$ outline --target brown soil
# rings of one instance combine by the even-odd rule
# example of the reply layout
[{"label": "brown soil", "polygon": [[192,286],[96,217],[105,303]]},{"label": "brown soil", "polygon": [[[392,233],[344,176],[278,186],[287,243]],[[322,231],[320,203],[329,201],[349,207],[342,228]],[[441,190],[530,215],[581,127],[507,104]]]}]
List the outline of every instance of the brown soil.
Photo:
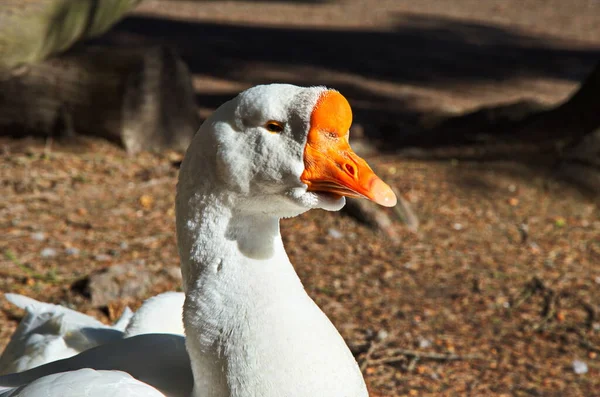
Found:
[{"label": "brown soil", "polygon": [[[511,162],[414,161],[386,152],[369,157],[377,172],[407,198],[422,223],[415,234],[399,223],[394,227],[401,240],[395,243],[345,215],[316,211],[283,222],[283,233],[290,256],[309,293],[334,322],[358,357],[372,389],[384,396],[420,395],[535,396],[587,396],[600,395],[600,217],[597,200],[556,179],[549,171]],[[332,2],[146,2],[135,17],[127,18],[112,34],[115,40],[161,39],[178,47],[193,72],[203,115],[244,87],[267,81],[285,81],[300,84],[327,84],[347,94],[369,139],[385,140],[388,125],[405,125],[432,112],[460,112],[481,105],[530,97],[553,103],[566,97],[590,69],[600,54],[600,4],[593,1],[460,1],[382,2]],[[61,142],[2,139],[0,165],[0,232],[0,291],[21,293],[49,302],[65,304],[111,322],[125,305],[138,306],[140,301],[127,296],[105,308],[95,308],[72,284],[96,270],[122,263],[143,263],[162,280],[151,294],[179,287],[158,274],[179,267],[174,235],[173,201],[179,153],[130,157],[109,143],[84,138]],[[0,346],[5,345],[21,314],[3,301],[0,306]],[[576,375],[573,364],[576,359],[587,363],[588,373]],[[57,256],[43,257],[42,250],[52,248]]]}]

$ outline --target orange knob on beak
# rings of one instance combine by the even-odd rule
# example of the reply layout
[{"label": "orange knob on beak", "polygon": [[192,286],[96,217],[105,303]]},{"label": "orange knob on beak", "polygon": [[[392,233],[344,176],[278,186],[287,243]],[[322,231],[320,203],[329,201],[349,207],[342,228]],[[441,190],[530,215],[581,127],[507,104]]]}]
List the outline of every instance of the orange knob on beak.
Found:
[{"label": "orange knob on beak", "polygon": [[311,124],[304,153],[304,159],[305,169],[300,179],[308,186],[308,191],[323,192],[342,196],[366,198],[386,207],[396,206],[397,199],[391,188],[374,173],[364,159],[355,154],[350,147],[348,140],[348,133],[352,120],[352,114],[350,106],[346,99],[339,93],[335,91],[325,91],[319,99],[311,115]]}]

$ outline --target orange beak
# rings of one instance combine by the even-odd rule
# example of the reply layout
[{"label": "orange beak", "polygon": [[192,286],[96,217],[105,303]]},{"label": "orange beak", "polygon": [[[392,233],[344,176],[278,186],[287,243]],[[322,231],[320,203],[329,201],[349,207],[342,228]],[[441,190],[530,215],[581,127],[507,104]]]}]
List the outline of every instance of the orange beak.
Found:
[{"label": "orange beak", "polygon": [[341,94],[335,91],[325,91],[319,99],[311,115],[311,126],[307,139],[304,155],[305,170],[299,179],[308,186],[308,191],[329,193],[334,195],[359,198],[366,198],[386,207],[393,207],[397,201],[396,197],[391,188],[374,173],[364,159],[355,154],[350,147],[348,140],[348,133],[352,120],[352,113],[349,103]]}]

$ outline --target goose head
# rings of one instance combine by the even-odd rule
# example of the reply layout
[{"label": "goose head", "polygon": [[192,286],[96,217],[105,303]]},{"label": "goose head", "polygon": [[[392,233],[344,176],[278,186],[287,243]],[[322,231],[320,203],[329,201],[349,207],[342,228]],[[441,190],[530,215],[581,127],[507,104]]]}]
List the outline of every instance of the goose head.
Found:
[{"label": "goose head", "polygon": [[349,103],[339,92],[322,87],[300,87],[284,84],[271,84],[250,88],[222,106],[205,122],[192,143],[182,167],[187,176],[180,175],[180,184],[199,188],[197,175],[208,176],[199,168],[212,167],[214,171],[208,188],[214,193],[225,196],[229,206],[243,213],[266,213],[280,218],[294,216],[310,209],[317,208],[333,211],[341,209],[345,203],[345,197],[362,197],[385,206],[395,206],[396,198],[392,190],[376,175],[365,161],[352,151],[348,142],[349,130],[352,120],[352,113]]}]

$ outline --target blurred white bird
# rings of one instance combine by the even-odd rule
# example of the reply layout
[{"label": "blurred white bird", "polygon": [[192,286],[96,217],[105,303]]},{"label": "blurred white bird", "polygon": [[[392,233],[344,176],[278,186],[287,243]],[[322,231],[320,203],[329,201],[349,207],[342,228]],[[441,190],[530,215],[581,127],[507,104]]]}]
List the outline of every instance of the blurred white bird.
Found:
[{"label": "blurred white bird", "polygon": [[59,305],[44,303],[22,295],[7,293],[4,297],[11,303],[25,310],[25,315],[0,358],[0,374],[4,374],[24,371],[50,362],[68,358],[94,347],[136,335],[148,333],[167,333],[183,335],[182,311],[185,294],[176,292],[166,292],[146,300],[135,313],[126,307],[121,316],[112,326],[107,326],[92,317]]}]

